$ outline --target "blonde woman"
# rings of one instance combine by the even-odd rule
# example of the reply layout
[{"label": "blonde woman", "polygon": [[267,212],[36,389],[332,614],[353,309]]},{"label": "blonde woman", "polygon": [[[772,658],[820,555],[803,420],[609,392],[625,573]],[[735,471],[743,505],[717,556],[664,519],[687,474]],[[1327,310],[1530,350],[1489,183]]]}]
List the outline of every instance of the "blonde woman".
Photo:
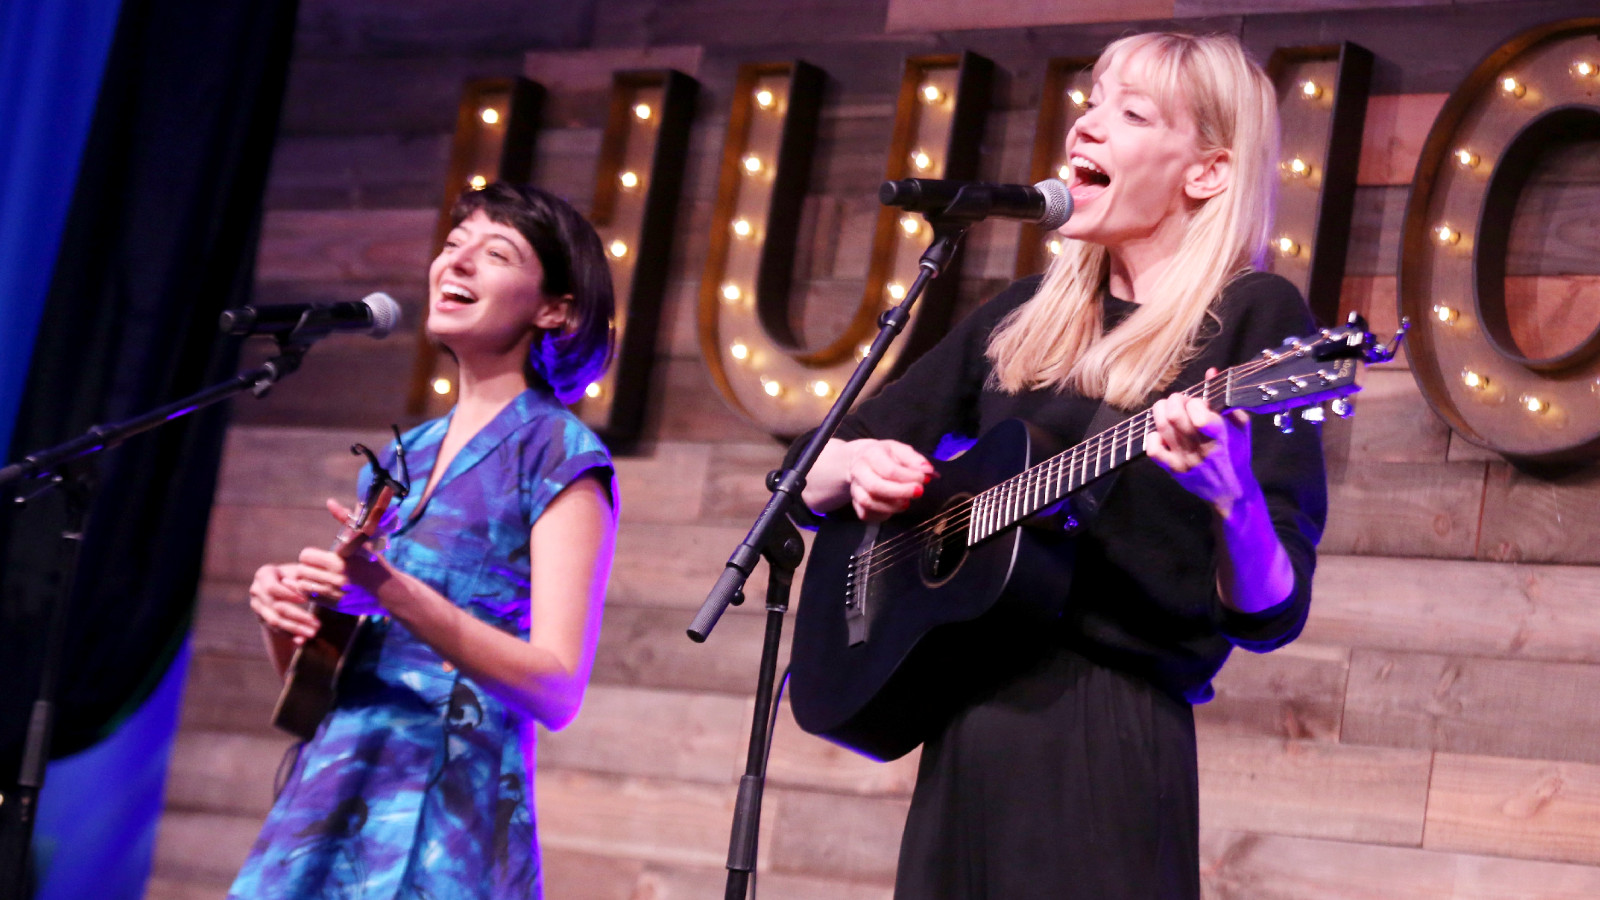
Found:
[{"label": "blonde woman", "polygon": [[1153,407],[1147,457],[1126,466],[1074,541],[1073,576],[1050,601],[1066,612],[1046,624],[995,613],[970,632],[971,670],[986,673],[963,689],[963,707],[925,747],[901,849],[897,898],[1094,898],[1199,898],[1197,775],[1192,705],[1212,697],[1211,681],[1235,645],[1262,652],[1292,641],[1303,625],[1327,498],[1318,434],[1309,428],[1292,435],[1251,427],[1242,413],[1224,417],[1177,392],[1312,327],[1304,301],[1288,281],[1254,270],[1269,233],[1277,150],[1276,94],[1233,37],[1146,33],[1117,40],[1099,58],[1088,108],[1066,137],[1076,213],[1061,230],[1067,246],[1043,276],[1018,281],[967,318],[898,381],[859,408],[819,460],[804,496],[811,508],[880,520],[904,509],[936,473],[929,459],[952,435],[970,439],[1005,418],[1023,418],[1074,444],[1104,403],[1126,412]]}]

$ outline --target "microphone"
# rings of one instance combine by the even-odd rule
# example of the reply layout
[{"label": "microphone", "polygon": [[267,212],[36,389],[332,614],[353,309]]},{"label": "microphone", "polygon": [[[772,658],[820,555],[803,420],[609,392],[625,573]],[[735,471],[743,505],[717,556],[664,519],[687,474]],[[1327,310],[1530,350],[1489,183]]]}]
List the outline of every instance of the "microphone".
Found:
[{"label": "microphone", "polygon": [[1032,186],[911,178],[883,182],[878,197],[883,205],[900,207],[907,210],[971,221],[992,217],[1017,219],[1034,223],[1047,230],[1053,230],[1069,220],[1073,210],[1073,201],[1067,185],[1058,179],[1046,179]]},{"label": "microphone", "polygon": [[219,319],[219,330],[226,335],[282,334],[291,332],[300,335],[319,337],[335,331],[366,333],[375,338],[384,338],[400,323],[401,309],[398,303],[386,293],[374,292],[359,301],[348,301],[324,304],[305,303],[262,306],[244,306],[224,311]]}]

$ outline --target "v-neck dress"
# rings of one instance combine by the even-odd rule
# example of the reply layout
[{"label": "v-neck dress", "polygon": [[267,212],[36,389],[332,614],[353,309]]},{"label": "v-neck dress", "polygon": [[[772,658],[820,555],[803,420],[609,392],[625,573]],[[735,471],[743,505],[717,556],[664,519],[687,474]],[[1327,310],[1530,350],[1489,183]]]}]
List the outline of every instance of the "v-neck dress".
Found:
[{"label": "v-neck dress", "polygon": [[[230,893],[230,898],[537,898],[542,893],[533,801],[534,725],[468,678],[392,618],[374,617],[364,626],[342,674],[336,706],[302,749]],[[427,498],[420,496],[434,468],[450,416],[424,423],[402,437],[416,490],[397,507],[399,528],[390,535],[385,555],[398,568],[418,578],[477,618],[525,639],[530,625],[530,529],[559,491],[588,472],[613,485],[610,457],[597,436],[547,394],[530,389],[516,398],[460,450]],[[384,466],[395,472],[393,445],[382,456]]]}]

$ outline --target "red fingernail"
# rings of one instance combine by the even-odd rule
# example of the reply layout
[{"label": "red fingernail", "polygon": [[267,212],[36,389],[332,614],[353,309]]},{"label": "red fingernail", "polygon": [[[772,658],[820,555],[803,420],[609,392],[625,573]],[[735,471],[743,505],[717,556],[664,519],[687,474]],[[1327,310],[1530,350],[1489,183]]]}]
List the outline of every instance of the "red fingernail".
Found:
[{"label": "red fingernail", "polygon": [[923,486],[919,484],[915,486],[913,497],[918,498],[922,496],[924,490]]}]

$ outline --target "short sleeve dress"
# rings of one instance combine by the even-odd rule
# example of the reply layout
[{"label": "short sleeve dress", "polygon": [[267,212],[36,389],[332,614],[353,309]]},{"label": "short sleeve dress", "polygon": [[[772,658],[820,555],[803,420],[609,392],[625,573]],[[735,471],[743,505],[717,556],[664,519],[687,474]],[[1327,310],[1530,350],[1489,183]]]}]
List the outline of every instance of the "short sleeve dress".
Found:
[{"label": "short sleeve dress", "polygon": [[[233,898],[538,898],[541,881],[533,802],[534,724],[466,677],[391,618],[373,617],[363,628],[342,674],[336,706],[301,750],[228,897]],[[591,472],[612,486],[610,457],[598,438],[548,394],[531,388],[517,397],[459,451],[423,506],[420,487],[429,480],[450,416],[425,423],[401,437],[417,487],[398,507],[398,527],[390,536],[385,557],[474,616],[524,639],[530,626],[530,530],[550,501],[577,478]],[[382,462],[393,471],[391,446]]]},{"label": "short sleeve dress", "polygon": [[[1192,705],[1212,697],[1211,680],[1235,646],[1265,652],[1297,636],[1308,613],[1315,548],[1327,511],[1320,431],[1309,425],[1287,435],[1260,421],[1252,431],[1252,462],[1275,528],[1294,568],[1295,587],[1285,602],[1255,615],[1232,613],[1216,597],[1214,513],[1150,459],[1123,466],[1092,519],[1073,541],[1072,575],[1041,606],[1065,610],[1057,621],[1013,621],[992,613],[965,633],[961,711],[925,744],[902,843],[895,897],[908,900],[1199,900],[1198,793]],[[938,459],[1011,417],[1032,422],[1069,446],[1083,439],[1100,401],[1050,389],[1004,394],[991,384],[992,367],[985,353],[992,329],[1036,293],[1040,279],[1019,280],[959,323],[946,338],[844,421],[840,438],[892,438]],[[1313,330],[1309,312],[1294,285],[1275,275],[1251,272],[1234,280],[1213,304],[1195,355],[1167,391],[1199,383],[1208,367],[1227,368]],[[1103,294],[1105,326],[1112,329],[1136,310],[1136,305]]]}]

